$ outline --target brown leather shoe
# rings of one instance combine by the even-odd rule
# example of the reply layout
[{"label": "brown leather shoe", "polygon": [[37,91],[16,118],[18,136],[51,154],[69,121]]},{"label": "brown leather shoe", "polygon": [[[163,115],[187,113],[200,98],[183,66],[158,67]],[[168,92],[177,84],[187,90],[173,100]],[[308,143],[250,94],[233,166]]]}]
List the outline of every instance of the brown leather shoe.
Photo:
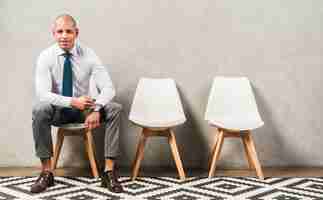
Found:
[{"label": "brown leather shoe", "polygon": [[116,173],[116,170],[111,171],[103,172],[103,174],[101,176],[101,186],[107,188],[112,192],[116,193],[120,193],[124,192],[123,188],[118,179],[118,177]]},{"label": "brown leather shoe", "polygon": [[33,193],[38,193],[42,192],[48,188],[49,187],[54,186],[54,177],[52,172],[48,171],[43,171],[35,182],[31,187],[31,190],[29,190]]}]

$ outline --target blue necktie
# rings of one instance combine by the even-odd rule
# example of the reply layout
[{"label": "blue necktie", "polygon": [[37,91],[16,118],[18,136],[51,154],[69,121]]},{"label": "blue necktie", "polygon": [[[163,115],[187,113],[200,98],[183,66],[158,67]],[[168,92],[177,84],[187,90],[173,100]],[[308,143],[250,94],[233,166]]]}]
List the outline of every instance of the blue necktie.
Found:
[{"label": "blue necktie", "polygon": [[63,78],[62,95],[65,96],[72,97],[73,95],[73,83],[72,70],[72,66],[70,58],[71,57],[71,53],[67,52],[62,55],[65,57],[64,65]]},{"label": "blue necktie", "polygon": [[[67,52],[62,55],[65,57],[63,73],[63,79],[62,94],[63,96],[72,97],[73,95],[73,85],[72,68],[72,64],[70,59],[72,55],[72,54],[68,52]],[[76,109],[70,108],[63,108],[62,112],[64,117],[65,117],[67,123],[73,122],[80,121],[80,111]]]}]

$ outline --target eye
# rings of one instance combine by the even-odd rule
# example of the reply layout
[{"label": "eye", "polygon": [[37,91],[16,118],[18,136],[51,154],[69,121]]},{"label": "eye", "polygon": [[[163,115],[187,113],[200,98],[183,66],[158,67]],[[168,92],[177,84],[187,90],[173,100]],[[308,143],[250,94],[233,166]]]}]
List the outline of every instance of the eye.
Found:
[{"label": "eye", "polygon": [[63,32],[63,30],[58,30],[56,31],[58,34],[62,34]]}]

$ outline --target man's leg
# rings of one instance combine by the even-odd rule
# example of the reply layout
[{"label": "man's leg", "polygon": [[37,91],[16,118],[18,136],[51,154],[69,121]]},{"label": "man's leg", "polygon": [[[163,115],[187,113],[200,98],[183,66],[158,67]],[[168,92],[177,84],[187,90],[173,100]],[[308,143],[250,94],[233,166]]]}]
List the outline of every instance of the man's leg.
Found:
[{"label": "man's leg", "polygon": [[[114,166],[114,164],[113,160],[114,160],[118,157],[119,153],[119,135],[121,116],[122,107],[120,104],[112,102],[112,103],[107,104],[104,108],[105,114],[105,143],[104,150],[105,150],[104,154],[107,162],[106,163],[105,169],[108,170],[113,170]],[[112,162],[108,161],[112,159]]]},{"label": "man's leg", "polygon": [[32,115],[32,123],[34,143],[35,145],[36,156],[40,158],[42,167],[42,171],[39,177],[35,183],[31,187],[31,192],[36,193],[42,192],[48,187],[52,186],[54,183],[54,179],[53,174],[51,170],[51,158],[53,154],[52,144],[51,129],[51,124],[55,113],[55,109],[52,105],[48,103],[41,102],[33,106]]},{"label": "man's leg", "polygon": [[81,112],[79,110],[54,106],[48,103],[40,102],[33,107],[32,114],[32,120],[33,134],[35,146],[36,156],[40,158],[42,167],[42,171],[39,177],[36,181],[31,187],[31,192],[36,193],[42,192],[48,187],[54,185],[54,177],[51,168],[51,158],[53,155],[53,148],[51,132],[51,125],[56,125],[58,126],[67,123],[82,122]]},{"label": "man's leg", "polygon": [[103,119],[105,123],[105,145],[104,143],[105,151],[105,171],[102,178],[102,185],[109,188],[113,192],[123,192],[123,189],[121,185],[118,180],[118,176],[116,172],[115,166],[115,162],[119,154],[119,135],[122,106],[117,103],[112,102],[108,104],[103,108],[104,112],[100,112],[103,114]]}]

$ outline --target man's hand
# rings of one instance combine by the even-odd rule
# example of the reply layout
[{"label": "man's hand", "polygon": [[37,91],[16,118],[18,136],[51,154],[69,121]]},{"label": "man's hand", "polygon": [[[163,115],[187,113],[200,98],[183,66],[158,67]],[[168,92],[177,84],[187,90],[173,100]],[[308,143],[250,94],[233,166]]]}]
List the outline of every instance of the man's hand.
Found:
[{"label": "man's hand", "polygon": [[71,105],[71,106],[80,110],[85,110],[83,109],[89,108],[94,106],[94,101],[88,96],[83,96],[76,98],[72,98]]},{"label": "man's hand", "polygon": [[91,130],[100,126],[100,112],[92,112],[92,113],[88,115],[84,123],[85,123],[85,126],[90,130]]}]

